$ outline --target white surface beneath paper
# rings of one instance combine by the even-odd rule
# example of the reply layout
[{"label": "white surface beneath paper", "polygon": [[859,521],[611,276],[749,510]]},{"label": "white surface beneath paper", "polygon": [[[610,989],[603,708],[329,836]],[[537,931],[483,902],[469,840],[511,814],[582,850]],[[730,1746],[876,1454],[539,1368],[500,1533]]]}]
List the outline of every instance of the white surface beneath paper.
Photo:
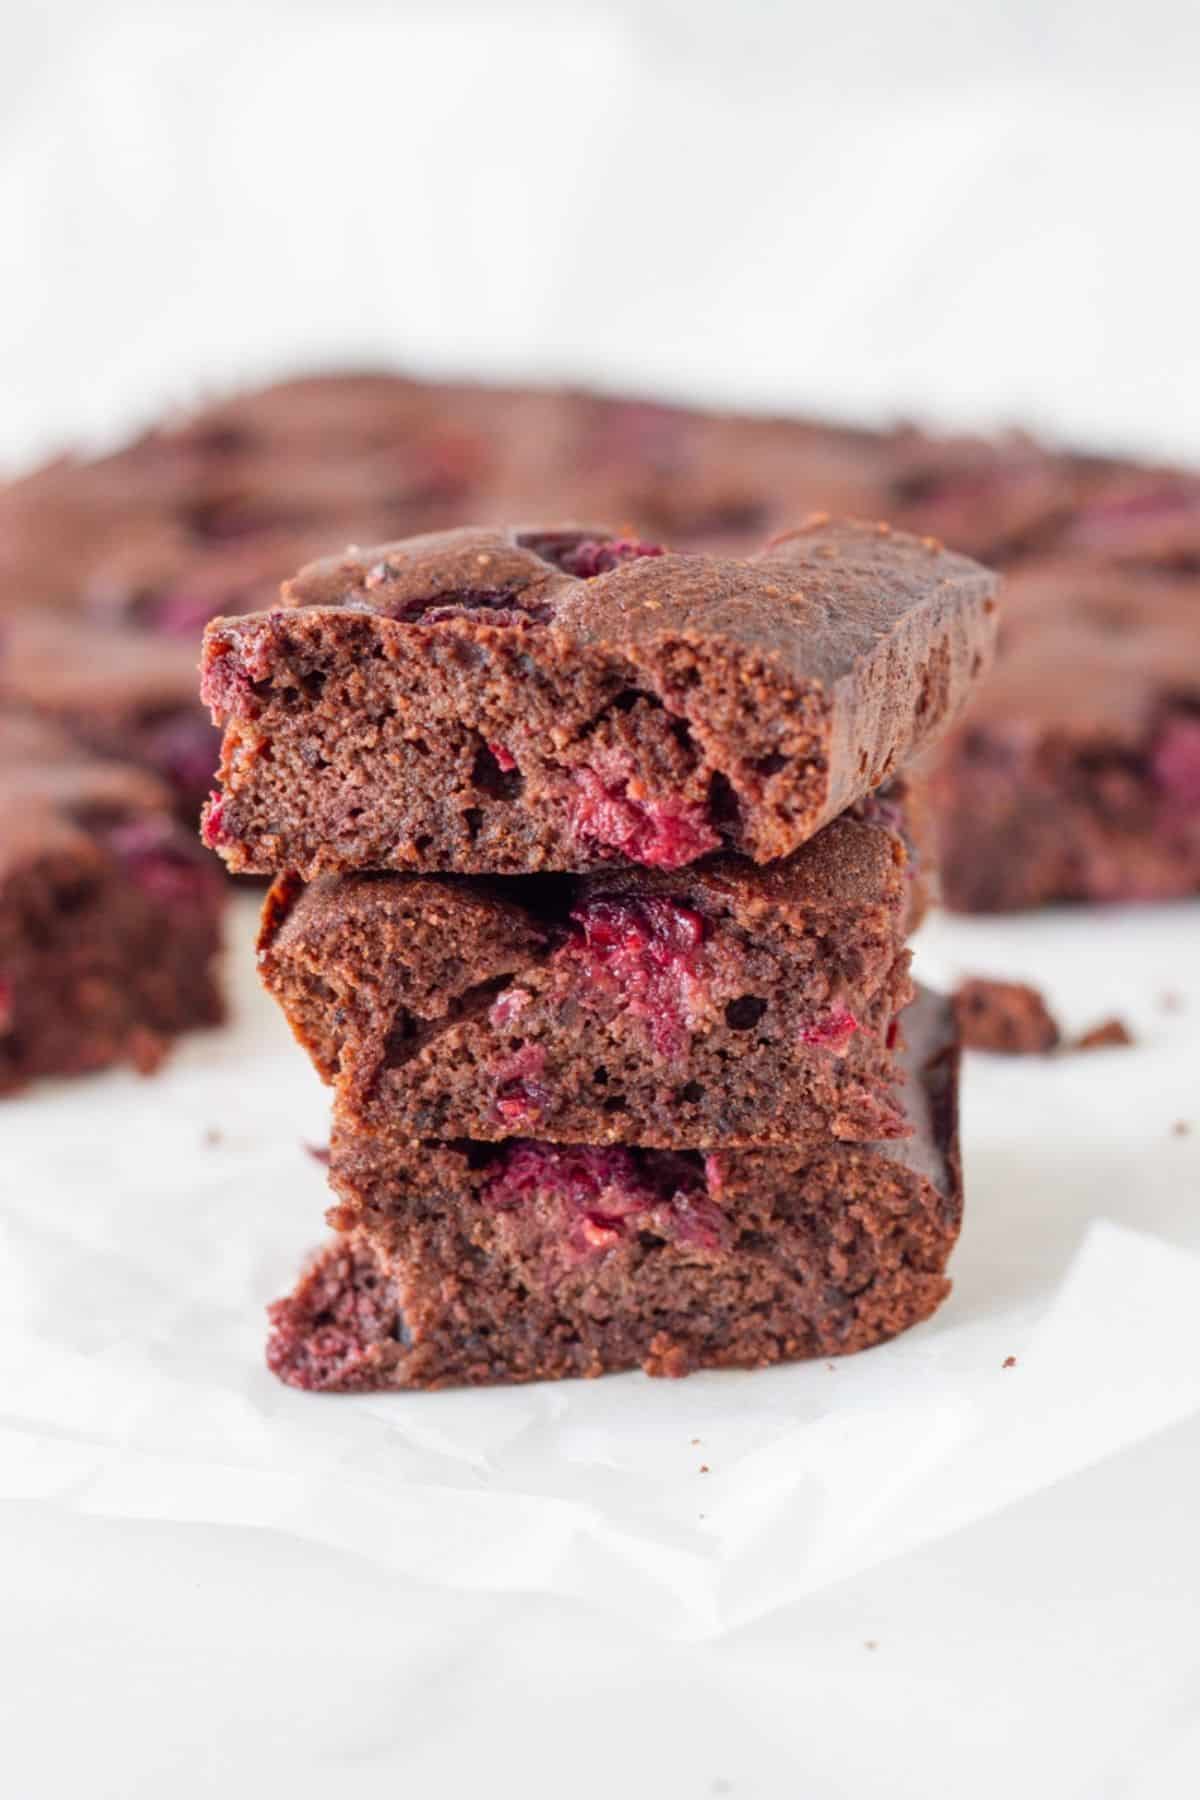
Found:
[{"label": "white surface beneath paper", "polygon": [[153,1083],[123,1075],[43,1088],[4,1106],[0,1493],[5,1499],[6,1756],[19,1798],[268,1792],[349,1796],[389,1791],[610,1796],[617,1782],[649,1795],[942,1795],[1191,1795],[1200,1746],[1197,1515],[1200,1421],[1200,912],[1193,907],[998,922],[933,920],[917,950],[927,980],[993,972],[1042,982],[1071,1029],[1119,1012],[1138,1035],[1136,1048],[1044,1060],[969,1059],[964,1086],[969,1209],[950,1302],[934,1321],[892,1345],[844,1362],[658,1383],[636,1376],[514,1390],[348,1399],[293,1394],[262,1367],[263,1311],[320,1236],[324,1173],[303,1148],[325,1138],[327,1099],[252,978],[253,899],[240,899],[231,961],[237,1016],[229,1031],[189,1041]]}]

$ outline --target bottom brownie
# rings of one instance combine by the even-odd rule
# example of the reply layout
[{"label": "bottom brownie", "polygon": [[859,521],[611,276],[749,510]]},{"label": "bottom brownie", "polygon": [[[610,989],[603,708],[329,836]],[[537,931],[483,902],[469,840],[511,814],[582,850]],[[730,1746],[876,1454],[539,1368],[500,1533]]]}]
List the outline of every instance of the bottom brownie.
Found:
[{"label": "bottom brownie", "polygon": [[317,1256],[292,1295],[270,1308],[269,1367],[291,1386],[344,1391],[508,1382],[603,1373],[638,1366],[656,1376],[845,1353],[882,1341],[930,1315],[950,1289],[944,1270],[961,1222],[962,1194],[957,1139],[957,1044],[949,1005],[926,993],[907,1014],[906,1101],[914,1136],[896,1143],[694,1153],[555,1145],[526,1140],[417,1146],[404,1157],[357,1137],[334,1144],[332,1178],[340,1203],[330,1217],[348,1230]]},{"label": "bottom brownie", "polygon": [[216,866],[171,814],[172,797],[160,782],[142,770],[89,758],[40,720],[0,715],[0,1095],[40,1076],[77,1074],[125,1062],[147,1072],[159,1063],[171,1038],[180,1031],[220,1023],[223,1011],[214,968],[225,885]]}]

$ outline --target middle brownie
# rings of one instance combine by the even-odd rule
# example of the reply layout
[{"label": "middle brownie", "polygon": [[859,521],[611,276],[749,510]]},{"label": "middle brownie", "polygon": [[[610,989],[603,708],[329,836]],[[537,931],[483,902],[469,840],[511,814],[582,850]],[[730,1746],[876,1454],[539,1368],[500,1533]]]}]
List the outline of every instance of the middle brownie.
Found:
[{"label": "middle brownie", "polygon": [[505,881],[383,874],[277,881],[266,902],[259,951],[260,972],[325,1080],[337,1086],[340,1117],[395,1140],[513,1137],[674,1147],[799,1144],[821,1137],[873,1141],[907,1135],[895,1064],[899,1013],[912,994],[904,942],[910,909],[909,865],[903,836],[886,823],[843,816],[787,860],[764,867],[725,857],[673,872],[631,869],[584,877],[541,876]]}]

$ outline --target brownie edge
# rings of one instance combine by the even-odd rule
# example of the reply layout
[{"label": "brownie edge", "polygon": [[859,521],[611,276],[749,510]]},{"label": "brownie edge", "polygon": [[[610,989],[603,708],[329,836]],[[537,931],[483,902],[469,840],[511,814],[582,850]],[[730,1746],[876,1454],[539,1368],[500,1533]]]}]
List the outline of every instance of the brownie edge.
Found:
[{"label": "brownie edge", "polygon": [[318,564],[286,586],[280,609],[212,623],[205,636],[203,693],[224,733],[220,787],[205,810],[205,837],[235,871],[316,875],[371,868],[466,873],[586,872],[619,862],[676,869],[723,848],[763,863],[788,855],[938,737],[990,660],[995,629],[994,576],[977,564],[884,526],[814,519],[746,560],[680,553],[587,528],[465,529],[414,539]]}]

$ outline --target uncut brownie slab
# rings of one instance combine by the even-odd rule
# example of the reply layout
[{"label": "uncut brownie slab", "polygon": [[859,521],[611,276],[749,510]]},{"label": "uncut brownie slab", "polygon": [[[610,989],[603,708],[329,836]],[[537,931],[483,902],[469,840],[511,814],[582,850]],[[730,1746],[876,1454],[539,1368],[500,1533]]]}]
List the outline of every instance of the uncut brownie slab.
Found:
[{"label": "uncut brownie slab", "polygon": [[975,564],[885,527],[814,520],[747,561],[660,553],[652,546],[586,531],[461,529],[314,566],[285,587],[281,609],[213,623],[205,635],[203,693],[224,733],[220,792],[206,807],[205,837],[235,871],[324,874],[371,867],[489,874],[594,869],[617,860],[674,869],[724,847],[761,862],[787,855],[939,735],[988,661],[994,630],[993,576]]},{"label": "uncut brownie slab", "polygon": [[332,1215],[346,1231],[317,1256],[292,1294],[270,1308],[269,1367],[285,1381],[300,1388],[344,1391],[517,1381],[601,1373],[640,1366],[649,1374],[678,1376],[703,1367],[753,1366],[864,1349],[930,1316],[950,1289],[944,1270],[961,1222],[962,1190],[957,1138],[957,1047],[948,1005],[925,995],[911,1009],[906,1092],[912,1135],[902,1142],[690,1153],[517,1141],[419,1146],[378,1159],[375,1147],[335,1137],[331,1175],[341,1203]]},{"label": "uncut brownie slab", "polygon": [[171,816],[169,793],[143,770],[87,756],[42,720],[0,712],[0,1093],[6,1093],[39,1076],[76,1074],[124,1062],[149,1072],[178,1032],[220,1023],[223,1013],[214,970],[225,884],[190,832]]},{"label": "uncut brownie slab", "polygon": [[932,791],[940,845],[942,887],[947,904],[964,911],[1011,910],[1056,902],[1162,900],[1200,891],[1200,579],[1152,570],[1113,569],[1075,561],[1054,561],[1022,571],[1006,588],[1002,654],[997,668],[939,751]]},{"label": "uncut brownie slab", "polygon": [[585,877],[545,876],[492,881],[386,874],[278,880],[266,903],[259,947],[259,971],[325,1080],[337,1086],[339,1114],[396,1138],[531,1135],[558,1140],[676,1146],[793,1143],[824,1135],[870,1141],[905,1131],[894,1052],[900,1010],[911,996],[905,936],[908,904],[905,849],[898,832],[843,816],[789,858],[764,868],[725,856],[673,872],[630,869]]}]

